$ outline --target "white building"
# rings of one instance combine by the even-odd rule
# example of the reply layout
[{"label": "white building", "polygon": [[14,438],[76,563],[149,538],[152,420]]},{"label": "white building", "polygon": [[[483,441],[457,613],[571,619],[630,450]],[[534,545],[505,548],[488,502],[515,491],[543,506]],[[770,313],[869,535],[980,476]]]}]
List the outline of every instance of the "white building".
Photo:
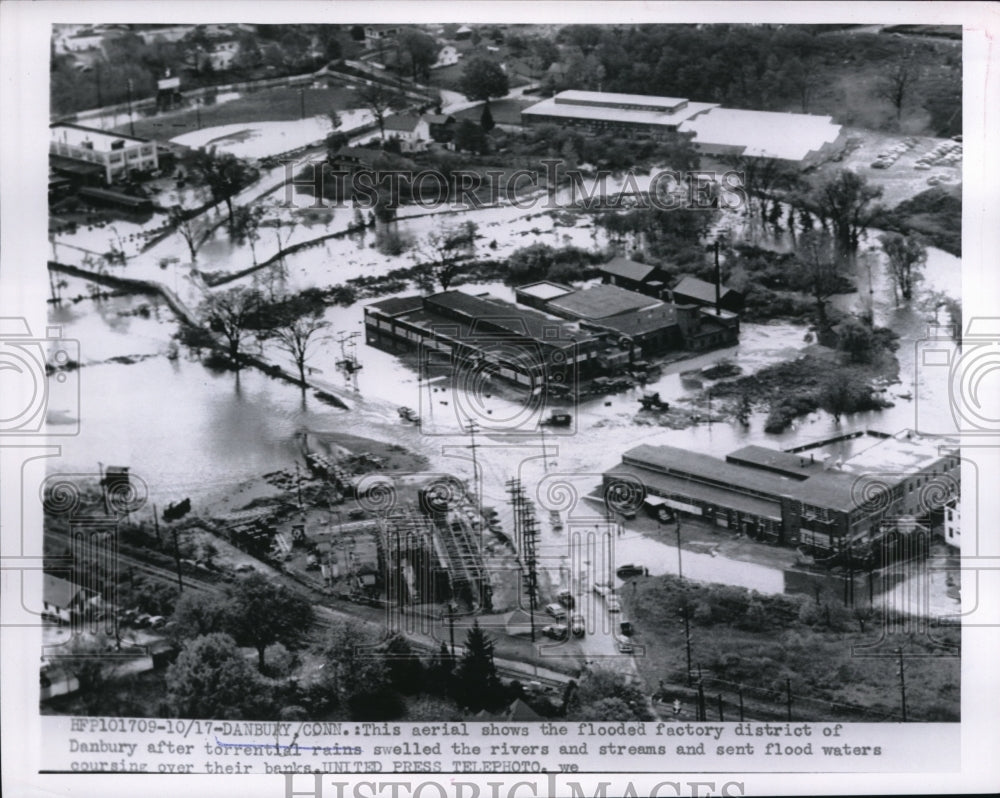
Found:
[{"label": "white building", "polygon": [[148,171],[158,169],[158,156],[156,141],[137,138],[117,133],[109,133],[101,130],[68,123],[57,123],[50,126],[50,154],[99,165],[104,168],[104,177],[106,184],[111,184],[115,179],[135,170]]},{"label": "white building", "polygon": [[407,114],[403,114],[386,118],[384,124],[386,138],[399,140],[401,145],[401,152],[413,152],[425,150],[431,138],[429,124],[425,118]]},{"label": "white building", "polygon": [[435,62],[430,69],[438,69],[457,64],[462,55],[454,45],[446,44],[439,51]]},{"label": "white building", "polygon": [[944,510],[944,538],[946,543],[957,549],[961,549],[961,539],[960,518],[961,502],[960,497],[956,497],[946,504]]}]

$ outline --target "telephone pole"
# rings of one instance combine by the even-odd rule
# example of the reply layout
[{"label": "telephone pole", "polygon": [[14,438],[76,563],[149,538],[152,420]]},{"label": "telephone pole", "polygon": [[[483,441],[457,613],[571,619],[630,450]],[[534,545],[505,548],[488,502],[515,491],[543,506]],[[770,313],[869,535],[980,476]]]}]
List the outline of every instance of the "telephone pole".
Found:
[{"label": "telephone pole", "polygon": [[901,706],[902,716],[902,722],[908,722],[907,714],[906,693],[905,678],[904,661],[902,648],[897,648],[898,662],[898,671],[900,683]]},{"label": "telephone pole", "polygon": [[470,441],[469,448],[471,449],[473,465],[473,479],[475,485],[478,480],[478,466],[476,454],[476,448],[477,446],[475,438],[476,433],[480,431],[477,420],[467,418],[467,422],[463,430],[470,435]]}]

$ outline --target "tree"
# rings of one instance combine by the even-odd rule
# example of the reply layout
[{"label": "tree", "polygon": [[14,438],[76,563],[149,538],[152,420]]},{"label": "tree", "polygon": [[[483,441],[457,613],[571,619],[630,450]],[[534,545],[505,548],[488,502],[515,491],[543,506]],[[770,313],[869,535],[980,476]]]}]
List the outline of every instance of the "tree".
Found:
[{"label": "tree", "polygon": [[377,636],[359,622],[351,620],[332,629],[323,650],[326,663],[324,670],[329,671],[326,681],[327,689],[332,689],[340,705],[349,707],[353,718],[357,720],[383,720],[399,712],[398,697],[390,684],[386,660],[376,646]]},{"label": "tree", "polygon": [[423,685],[423,666],[407,639],[400,634],[396,634],[389,641],[386,647],[385,658],[389,680],[394,689],[406,695],[412,695],[420,693]]},{"label": "tree", "polygon": [[227,625],[227,606],[214,595],[198,591],[187,590],[183,593],[177,602],[171,619],[175,622],[175,635],[180,638],[191,638],[224,632]]},{"label": "tree", "polygon": [[870,186],[864,177],[848,170],[840,170],[837,175],[818,187],[812,194],[812,202],[815,211],[831,223],[837,246],[841,253],[852,253],[857,250],[861,236],[882,208],[874,202],[884,194],[881,186]]},{"label": "tree", "polygon": [[485,133],[488,133],[495,128],[495,123],[489,105],[485,104],[480,119],[480,126]]},{"label": "tree", "polygon": [[327,340],[328,336],[317,336],[317,334],[330,327],[330,323],[320,318],[318,314],[288,320],[271,330],[268,334],[279,348],[288,353],[292,358],[299,372],[300,382],[304,391],[306,386],[305,375],[306,363],[310,355],[310,347],[323,340]]},{"label": "tree", "polygon": [[380,139],[385,139],[384,127],[385,119],[389,111],[400,105],[402,98],[398,91],[386,84],[376,81],[372,81],[359,88],[357,95],[367,109],[371,111],[379,128]]},{"label": "tree", "polygon": [[251,250],[253,265],[257,266],[255,244],[260,239],[259,229],[264,212],[264,208],[258,205],[252,206],[241,206],[235,209],[233,220],[230,230],[231,239],[239,244],[248,243]]},{"label": "tree", "polygon": [[486,138],[481,126],[468,119],[460,119],[455,126],[453,138],[454,147],[458,150],[482,154],[486,147]]},{"label": "tree", "polygon": [[804,268],[803,275],[808,292],[812,295],[816,308],[816,325],[821,336],[829,326],[826,302],[837,291],[841,284],[839,261],[828,235],[820,231],[810,231],[800,236],[798,250],[800,263]]},{"label": "tree", "polygon": [[246,162],[229,153],[220,153],[213,150],[197,150],[191,167],[194,173],[209,189],[214,202],[225,202],[228,214],[228,222],[231,233],[233,226],[233,198],[256,178],[256,171]]},{"label": "tree", "polygon": [[629,682],[625,675],[614,670],[603,668],[593,668],[570,698],[567,709],[569,717],[576,719],[578,714],[587,714],[587,709],[603,701],[610,702],[602,706],[609,711],[623,712],[623,706],[629,709],[630,715],[622,720],[648,719],[645,697],[638,686]]},{"label": "tree", "polygon": [[442,292],[447,290],[465,262],[474,256],[477,227],[474,222],[468,221],[455,226],[444,227],[427,235],[417,249],[415,257],[422,269],[421,279],[427,291],[435,280],[440,284]]},{"label": "tree", "polygon": [[241,365],[239,358],[241,343],[246,333],[251,319],[258,310],[261,303],[261,298],[258,292],[244,287],[237,287],[214,293],[207,298],[201,307],[201,314],[211,331],[224,335],[227,343],[229,358],[238,371]]},{"label": "tree", "polygon": [[205,225],[196,217],[191,217],[188,212],[179,205],[173,205],[168,210],[168,218],[170,223],[181,235],[188,247],[192,263],[196,262],[197,252],[207,239],[209,231],[205,229]]},{"label": "tree", "polygon": [[877,82],[875,91],[877,96],[888,101],[895,109],[897,123],[900,119],[903,107],[919,78],[919,66],[912,49],[887,65],[883,64],[880,68],[881,76]]},{"label": "tree", "polygon": [[483,631],[476,620],[467,634],[464,653],[459,663],[456,673],[456,698],[460,705],[474,712],[484,709],[493,711],[503,703],[503,689],[493,661],[493,642]]},{"label": "tree", "polygon": [[454,680],[455,660],[446,644],[442,642],[438,650],[433,656],[427,670],[427,688],[432,693],[443,696],[453,692]]},{"label": "tree", "polygon": [[261,698],[266,685],[242,654],[231,637],[225,634],[215,633],[189,641],[166,673],[167,700],[176,715],[185,718],[237,719],[258,716],[256,710],[267,701]]},{"label": "tree", "polygon": [[842,375],[838,375],[829,379],[821,389],[819,397],[819,404],[822,409],[834,416],[835,422],[839,423],[842,415],[852,413],[863,408],[870,393],[870,389],[856,379]]},{"label": "tree", "polygon": [[927,261],[927,249],[922,238],[918,235],[904,236],[898,233],[890,232],[880,235],[879,239],[887,259],[887,264],[892,282],[896,304],[900,304],[900,299],[908,302],[912,297],[915,286],[924,276],[920,273]]},{"label": "tree", "polygon": [[255,572],[240,579],[231,592],[228,611],[229,619],[228,626],[236,640],[255,647],[258,652],[258,669],[263,671],[265,664],[265,650],[271,644],[280,642],[291,648],[299,642],[313,618],[313,612],[310,604],[290,591],[283,585],[268,580],[264,575]]},{"label": "tree", "polygon": [[467,62],[459,82],[459,91],[472,101],[483,101],[488,103],[491,98],[501,97],[507,94],[509,90],[509,82],[506,74],[497,62],[484,56],[477,56]]},{"label": "tree", "polygon": [[412,28],[407,28],[397,36],[397,45],[401,52],[406,54],[410,63],[412,77],[415,82],[420,77],[429,78],[430,68],[436,61],[439,48],[434,38],[423,32]]}]

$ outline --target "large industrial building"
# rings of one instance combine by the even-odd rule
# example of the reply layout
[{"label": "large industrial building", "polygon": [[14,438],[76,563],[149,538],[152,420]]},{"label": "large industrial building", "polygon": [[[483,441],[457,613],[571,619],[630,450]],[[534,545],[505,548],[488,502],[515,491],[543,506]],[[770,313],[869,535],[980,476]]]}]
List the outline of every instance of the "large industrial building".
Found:
[{"label": "large industrial building", "polygon": [[892,436],[874,432],[854,433],[815,446],[849,445],[849,455],[843,460],[805,448],[790,452],[749,445],[727,455],[724,459],[671,446],[640,445],[624,453],[621,463],[603,474],[605,489],[622,480],[639,480],[654,504],[662,504],[683,515],[699,517],[715,525],[775,543],[800,546],[818,554],[861,550],[880,539],[886,528],[901,518],[926,518],[929,514],[942,511],[947,501],[959,494],[960,472],[957,441],[921,436],[908,430]]},{"label": "large industrial building", "polygon": [[73,172],[90,169],[107,185],[133,171],[150,171],[159,168],[157,142],[68,123],[58,123],[50,126],[50,157],[56,170]]},{"label": "large industrial building", "polygon": [[570,90],[559,93],[521,111],[522,122],[527,125],[551,124],[581,128],[593,133],[615,132],[654,137],[666,136],[674,133],[689,134],[696,149],[707,155],[772,158],[793,163],[803,163],[832,148],[842,137],[842,127],[832,122],[832,117],[804,114],[767,112],[723,108],[714,103],[693,102],[686,99],[640,95]]}]

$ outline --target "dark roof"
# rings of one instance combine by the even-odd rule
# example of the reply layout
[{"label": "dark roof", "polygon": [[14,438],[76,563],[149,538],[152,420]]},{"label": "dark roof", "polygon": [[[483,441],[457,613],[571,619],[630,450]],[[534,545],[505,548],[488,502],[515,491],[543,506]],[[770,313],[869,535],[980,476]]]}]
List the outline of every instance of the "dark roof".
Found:
[{"label": "dark roof", "polygon": [[348,158],[363,161],[371,162],[383,155],[383,151],[375,148],[349,147],[341,147],[337,152],[335,156],[336,159]]},{"label": "dark roof", "polygon": [[611,469],[606,473],[612,475],[626,475],[638,478],[647,489],[664,494],[689,498],[759,516],[777,520],[781,520],[781,509],[779,501],[750,496],[724,486],[706,485],[681,477],[655,473],[639,467],[622,464]]},{"label": "dark roof", "polygon": [[45,574],[43,582],[43,597],[44,601],[58,608],[69,608],[77,596],[81,592],[81,588],[75,584],[49,574]]},{"label": "dark roof", "polygon": [[643,444],[627,451],[623,456],[636,465],[648,467],[658,471],[663,470],[679,475],[689,475],[717,483],[743,487],[749,490],[776,496],[790,493],[791,489],[799,484],[787,478],[761,470],[727,462],[711,455],[666,445],[655,446]]},{"label": "dark roof", "polygon": [[429,296],[424,299],[425,309],[444,308],[463,315],[470,321],[473,335],[477,337],[496,337],[496,328],[507,335],[522,336],[551,345],[566,345],[572,342],[590,339],[594,337],[571,327],[567,322],[556,321],[541,313],[520,307],[495,298],[469,295],[459,291],[451,290]]},{"label": "dark roof", "polygon": [[423,299],[418,295],[405,297],[394,297],[370,303],[369,307],[375,308],[387,315],[392,316],[396,316],[408,312],[419,309],[423,307]]},{"label": "dark roof", "polygon": [[427,114],[422,117],[427,121],[429,125],[443,125],[451,123],[455,121],[453,116],[445,114]]},{"label": "dark roof", "polygon": [[621,256],[617,256],[601,267],[600,271],[617,276],[640,282],[647,279],[655,270],[653,266],[636,262]]},{"label": "dark roof", "polygon": [[805,503],[819,507],[849,512],[864,503],[866,492],[858,486],[864,477],[833,470],[821,470],[805,481],[796,484],[791,496]]},{"label": "dark roof", "polygon": [[60,173],[70,173],[83,176],[96,175],[103,177],[106,171],[104,166],[96,163],[81,161],[63,156],[49,154],[49,163],[51,168]]},{"label": "dark roof", "polygon": [[548,302],[549,307],[558,309],[583,319],[604,319],[608,317],[630,312],[655,305],[659,301],[646,295],[631,291],[609,284],[603,284],[580,290],[553,299]]},{"label": "dark roof", "polygon": [[416,128],[420,121],[420,117],[408,114],[401,114],[388,117],[384,120],[384,129],[387,130],[412,132]]},{"label": "dark roof", "polygon": [[725,457],[728,462],[774,471],[799,480],[805,480],[817,470],[822,470],[822,463],[809,456],[792,454],[783,451],[755,445],[748,445],[732,452]]},{"label": "dark roof", "polygon": [[[673,290],[675,294],[683,294],[684,296],[691,297],[703,303],[711,304],[715,302],[715,285],[691,276],[686,276],[680,280]],[[720,293],[720,299],[725,297],[730,294],[737,293],[732,289],[722,286]]]},{"label": "dark roof", "polygon": [[601,319],[597,323],[620,334],[630,336],[636,336],[675,326],[677,322],[676,307],[672,304],[662,303],[657,306],[617,315],[609,318]]}]

